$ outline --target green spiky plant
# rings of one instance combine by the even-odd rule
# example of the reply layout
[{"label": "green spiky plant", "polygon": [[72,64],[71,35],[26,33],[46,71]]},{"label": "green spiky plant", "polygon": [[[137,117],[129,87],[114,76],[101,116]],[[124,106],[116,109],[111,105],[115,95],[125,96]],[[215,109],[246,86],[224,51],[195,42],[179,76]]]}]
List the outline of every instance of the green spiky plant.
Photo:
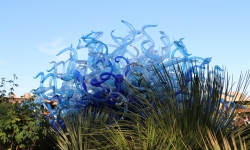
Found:
[{"label": "green spiky plant", "polygon": [[[56,144],[57,148],[64,150],[68,150],[70,149],[74,150],[93,149],[106,149],[110,148],[110,147],[107,142],[106,134],[104,134],[110,131],[106,129],[106,124],[108,123],[109,119],[110,110],[108,109],[101,108],[97,110],[96,110],[92,108],[89,108],[85,110],[81,110],[80,112],[73,112],[69,113],[65,116],[64,117],[64,122],[66,126],[66,131],[59,126],[55,131],[55,128],[50,128],[50,132],[51,138]],[[96,114],[93,114],[94,111],[97,111]]]},{"label": "green spiky plant", "polygon": [[[128,92],[136,98],[132,103],[128,103],[129,111],[124,114],[125,120],[114,121],[112,124],[108,124],[107,117],[110,112],[107,112],[106,109],[101,109],[97,114],[93,115],[91,111],[83,116],[79,114],[73,114],[74,118],[78,118],[69,121],[72,117],[67,116],[64,118],[68,136],[59,128],[60,134],[56,133],[52,129],[51,131],[62,149],[154,149],[233,149],[237,148],[242,149],[250,149],[250,144],[249,137],[250,129],[246,126],[235,128],[233,122],[235,115],[235,110],[241,107],[241,104],[237,105],[230,105],[229,108],[225,108],[225,103],[221,103],[221,98],[236,101],[230,95],[232,88],[229,84],[229,77],[222,78],[218,78],[218,71],[215,70],[211,73],[208,68],[208,72],[203,72],[204,77],[194,71],[191,74],[193,78],[187,83],[185,79],[185,72],[182,71],[179,66],[173,66],[174,72],[168,72],[163,63],[162,66],[153,66],[148,71],[155,77],[150,82],[141,74],[136,73],[134,74],[140,83],[141,88],[134,87],[131,83],[124,81],[126,87]],[[245,76],[240,78],[236,91],[236,97],[239,92],[246,93],[247,86],[249,83],[249,72]],[[175,85],[178,84],[183,96],[176,94]],[[239,101],[243,102],[246,98],[241,96]],[[123,112],[116,112],[117,115],[121,115]],[[104,115],[105,113],[106,117],[99,117]],[[174,73],[175,81],[172,75]]]}]

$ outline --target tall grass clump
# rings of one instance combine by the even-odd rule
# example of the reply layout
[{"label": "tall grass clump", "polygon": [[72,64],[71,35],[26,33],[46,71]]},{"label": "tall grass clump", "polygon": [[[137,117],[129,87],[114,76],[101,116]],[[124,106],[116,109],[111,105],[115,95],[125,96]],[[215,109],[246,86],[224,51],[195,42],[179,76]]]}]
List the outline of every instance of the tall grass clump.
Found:
[{"label": "tall grass clump", "polygon": [[[129,94],[125,97],[129,100],[123,104],[129,107],[127,112],[122,110],[123,106],[121,108],[113,110],[107,107],[101,107],[96,110],[92,108],[72,113],[65,116],[64,120],[66,128],[51,129],[50,132],[61,149],[115,149],[119,150],[126,149],[196,149],[250,149],[250,128],[247,126],[235,127],[233,122],[236,115],[236,110],[240,108],[247,97],[241,96],[237,100],[236,98],[239,93],[247,94],[247,87],[249,83],[249,74],[248,72],[240,77],[234,96],[231,95],[233,88],[228,75],[215,68],[210,71],[208,66],[206,70],[198,72],[194,66],[191,70],[184,70],[178,65],[172,65],[171,70],[165,67],[164,63],[157,65],[153,65],[147,69],[149,76],[136,71],[131,74],[138,82],[139,87],[124,80],[123,85]],[[117,116],[124,116],[117,120]]]}]

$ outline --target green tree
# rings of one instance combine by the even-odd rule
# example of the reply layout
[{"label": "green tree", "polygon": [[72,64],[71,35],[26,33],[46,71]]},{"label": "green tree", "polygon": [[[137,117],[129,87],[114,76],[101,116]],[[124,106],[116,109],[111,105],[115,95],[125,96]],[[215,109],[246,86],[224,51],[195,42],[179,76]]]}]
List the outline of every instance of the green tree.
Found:
[{"label": "green tree", "polygon": [[[5,80],[7,79],[3,77],[2,79],[1,77],[2,82],[1,80],[0,90],[1,88],[0,93],[0,103],[3,102],[7,102],[9,100],[9,96],[11,98],[15,98],[13,97],[14,93],[14,87],[18,87],[19,85],[14,82],[19,78],[15,75],[17,74],[13,74],[13,80]],[[9,90],[11,92],[9,92],[7,96],[6,94],[7,92],[6,87],[6,82],[10,82],[8,83],[12,86],[11,87]]]},{"label": "green tree", "polygon": [[54,143],[49,143],[49,139],[46,135],[49,125],[45,117],[42,114],[41,116],[39,108],[37,105],[30,101],[26,101],[26,102],[21,104],[21,106],[17,103],[12,103],[8,102],[4,103],[0,103],[0,144],[2,148],[7,149],[41,149],[48,148],[49,144],[53,144]]}]

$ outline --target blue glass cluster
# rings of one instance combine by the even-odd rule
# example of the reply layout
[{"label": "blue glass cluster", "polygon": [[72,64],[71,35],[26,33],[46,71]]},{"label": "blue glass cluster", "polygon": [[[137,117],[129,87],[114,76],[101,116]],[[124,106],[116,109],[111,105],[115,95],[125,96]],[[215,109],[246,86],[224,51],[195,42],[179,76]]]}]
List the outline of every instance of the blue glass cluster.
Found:
[{"label": "blue glass cluster", "polygon": [[[178,41],[171,42],[168,36],[162,31],[159,32],[161,36],[160,39],[164,46],[157,50],[155,48],[155,43],[153,40],[145,30],[148,28],[153,28],[158,25],[146,25],[141,28],[141,30],[137,30],[129,23],[123,20],[121,21],[130,29],[129,34],[124,37],[118,37],[114,35],[114,29],[111,33],[111,37],[116,44],[106,44],[99,40],[98,40],[103,34],[103,32],[92,32],[82,37],[75,49],[71,44],[71,46],[60,51],[57,56],[69,50],[70,54],[69,59],[65,61],[56,62],[54,61],[50,63],[53,64],[52,69],[47,70],[49,73],[45,75],[43,72],[38,73],[34,78],[40,77],[40,87],[31,91],[36,95],[35,102],[44,106],[50,113],[50,118],[55,118],[59,116],[62,116],[71,111],[90,106],[98,107],[101,105],[105,105],[114,107],[119,106],[124,107],[126,112],[129,109],[127,104],[133,101],[134,97],[130,95],[124,84],[125,81],[135,88],[138,89],[142,89],[136,79],[133,75],[137,74],[144,77],[150,85],[161,86],[164,84],[152,82],[156,76],[152,70],[152,66],[158,66],[162,63],[170,74],[174,77],[171,79],[176,80],[176,73],[171,74],[175,70],[174,65],[179,65],[185,75],[185,81],[187,85],[193,79],[192,72],[195,71],[201,79],[204,78],[204,71],[206,67],[210,62],[212,58],[204,58],[190,55],[183,43],[183,37]],[[78,60],[78,55],[77,51],[88,49],[88,60]],[[182,93],[178,86],[177,81],[172,82],[177,84],[172,86],[176,92],[176,96],[182,94]],[[52,109],[50,104],[48,102],[44,102],[44,98],[52,102],[59,102],[55,109]],[[219,66],[215,66],[215,67],[218,76],[223,71]],[[64,67],[60,74],[57,68],[60,64]],[[44,82],[49,79],[49,87],[44,87]],[[134,45],[140,41],[141,51]],[[62,80],[63,82],[60,88],[57,84],[57,80]],[[182,57],[175,57],[177,50]],[[108,51],[111,46],[114,50],[112,52]],[[170,49],[174,46],[173,50]]]}]

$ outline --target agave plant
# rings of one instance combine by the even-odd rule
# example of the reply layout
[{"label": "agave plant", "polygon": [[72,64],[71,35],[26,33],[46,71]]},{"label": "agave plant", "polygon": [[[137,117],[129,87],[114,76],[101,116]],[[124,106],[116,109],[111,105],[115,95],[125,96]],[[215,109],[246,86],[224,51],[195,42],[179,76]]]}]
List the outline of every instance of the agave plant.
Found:
[{"label": "agave plant", "polygon": [[[180,66],[172,66],[173,72],[168,72],[163,63],[162,65],[153,66],[148,70],[152,76],[150,81],[142,74],[138,73],[134,73],[134,78],[138,80],[139,88],[130,83],[124,81],[126,87],[128,92],[128,102],[123,105],[128,105],[129,110],[127,112],[121,111],[123,107],[117,110],[114,116],[118,115],[123,116],[120,121],[115,118],[110,122],[111,111],[107,111],[105,107],[97,111],[92,109],[85,110],[84,113],[75,113],[64,116],[65,130],[61,128],[50,131],[57,138],[58,146],[62,149],[236,149],[234,148],[246,149],[250,149],[250,143],[249,138],[250,128],[246,126],[235,128],[233,122],[236,110],[242,107],[242,104],[235,104],[236,98],[231,96],[232,89],[228,75],[220,74],[216,68],[212,71],[209,70],[197,73],[195,70],[183,71]],[[246,93],[247,86],[249,83],[249,72],[245,75],[241,76],[235,93]],[[240,97],[240,102],[244,102],[246,97]]]}]

